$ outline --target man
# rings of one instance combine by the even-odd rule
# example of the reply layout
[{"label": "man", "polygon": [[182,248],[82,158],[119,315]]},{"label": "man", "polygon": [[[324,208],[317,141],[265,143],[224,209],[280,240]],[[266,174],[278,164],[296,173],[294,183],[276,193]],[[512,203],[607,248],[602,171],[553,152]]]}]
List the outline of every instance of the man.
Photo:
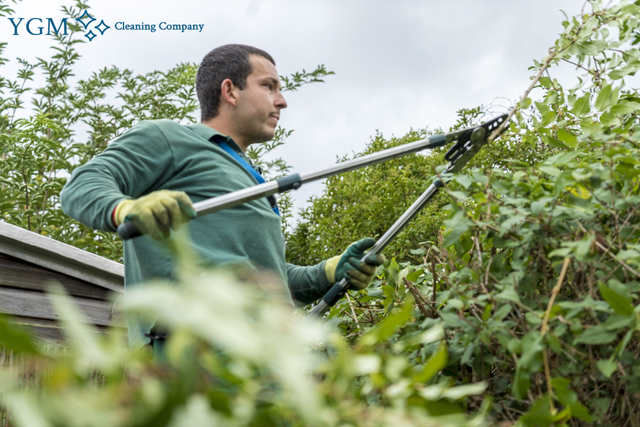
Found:
[{"label": "man", "polygon": [[[62,208],[67,214],[92,227],[112,231],[125,220],[134,221],[144,236],[124,242],[125,289],[150,279],[174,277],[172,258],[160,240],[170,237],[170,231],[187,221],[194,248],[203,260],[212,265],[247,265],[275,272],[286,285],[293,300],[300,303],[310,303],[322,296],[334,282],[348,276],[353,287],[364,288],[373,277],[375,266],[382,263],[382,257],[374,258],[372,266],[358,262],[365,250],[372,246],[373,239],[364,239],[351,245],[343,254],[309,267],[296,266],[285,262],[285,248],[280,219],[275,200],[265,198],[196,218],[192,203],[255,185],[262,179],[244,154],[249,145],[272,140],[282,109],[286,108],[273,58],[263,50],[243,45],[226,45],[214,49],[204,57],[196,76],[196,89],[201,108],[201,124],[184,126],[169,120],[143,121],[113,141],[105,151],[74,171],[61,194]],[[148,342],[151,324],[129,324],[129,335],[131,344]]]}]

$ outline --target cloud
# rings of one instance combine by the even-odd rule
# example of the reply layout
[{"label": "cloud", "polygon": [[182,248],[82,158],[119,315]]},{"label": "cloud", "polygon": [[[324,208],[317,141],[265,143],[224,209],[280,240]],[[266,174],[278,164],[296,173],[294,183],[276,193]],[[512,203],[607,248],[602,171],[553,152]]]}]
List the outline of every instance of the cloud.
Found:
[{"label": "cloud", "polygon": [[[286,145],[273,154],[286,158],[299,173],[334,164],[336,156],[362,150],[377,128],[386,135],[401,135],[411,128],[448,126],[454,122],[456,109],[492,103],[507,105],[523,92],[527,85],[533,58],[542,58],[561,30],[561,7],[571,15],[578,13],[584,1],[566,0],[533,2],[500,0],[484,2],[466,0],[417,2],[408,0],[296,1],[241,0],[237,1],[138,1],[112,0],[108,2],[92,2],[92,12],[108,21],[155,22],[166,21],[205,24],[203,33],[157,32],[111,32],[80,48],[82,58],[78,65],[77,76],[84,76],[101,67],[113,64],[140,72],[169,68],[179,62],[198,62],[212,47],[231,42],[253,44],[270,52],[276,59],[281,75],[323,63],[336,72],[325,84],[311,85],[288,95],[289,108],[282,113],[281,124],[296,131]],[[50,42],[46,38],[9,37],[9,57],[45,55]],[[19,16],[57,15],[62,1],[29,0],[16,5]],[[306,186],[295,194],[296,207],[301,208],[310,194],[318,193],[321,186]],[[7,36],[8,24],[2,22],[0,28],[3,39]]]}]

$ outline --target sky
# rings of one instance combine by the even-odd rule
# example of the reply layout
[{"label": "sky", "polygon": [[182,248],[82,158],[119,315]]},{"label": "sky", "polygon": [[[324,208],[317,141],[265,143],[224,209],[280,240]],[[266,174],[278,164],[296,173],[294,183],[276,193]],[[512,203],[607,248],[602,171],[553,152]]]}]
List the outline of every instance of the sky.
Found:
[{"label": "sky", "polygon": [[[366,0],[285,1],[249,0],[222,1],[216,0],[128,0],[88,1],[91,14],[111,27],[90,42],[79,46],[81,58],[76,68],[76,77],[84,77],[104,66],[115,65],[141,73],[156,70],[166,70],[181,62],[199,62],[209,50],[226,43],[251,44],[267,51],[275,58],[280,75],[313,68],[320,63],[336,73],[323,83],[304,86],[299,91],[285,93],[289,107],[281,112],[280,125],[295,132],[283,146],[271,155],[284,158],[296,173],[311,172],[334,164],[337,157],[363,150],[377,130],[386,137],[401,136],[413,128],[446,128],[454,123],[457,109],[484,105],[497,114],[508,110],[528,86],[533,59],[542,59],[562,30],[563,11],[572,16],[580,13],[584,0],[449,0],[399,1]],[[24,0],[14,6],[14,23],[22,17],[15,36],[13,24],[5,18],[0,19],[0,41],[8,41],[8,58],[19,56],[31,59],[48,54],[49,38],[26,33],[26,21],[35,17],[59,19],[61,6],[71,4],[67,1]],[[292,193],[296,209],[304,207],[309,196],[321,193],[322,183],[312,183]],[[115,30],[125,24],[156,24],[156,32]],[[170,31],[157,28],[161,22],[203,28],[195,31]],[[13,77],[17,66],[13,61],[2,69]]]}]

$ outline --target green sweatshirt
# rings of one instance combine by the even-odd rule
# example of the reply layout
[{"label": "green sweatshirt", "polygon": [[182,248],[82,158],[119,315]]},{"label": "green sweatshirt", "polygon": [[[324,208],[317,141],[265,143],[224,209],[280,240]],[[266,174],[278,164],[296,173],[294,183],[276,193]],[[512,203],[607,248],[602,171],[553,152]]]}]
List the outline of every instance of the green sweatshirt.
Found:
[{"label": "green sweatshirt", "polygon": [[[61,193],[61,201],[64,212],[91,227],[115,232],[112,215],[115,206],[125,198],[136,198],[153,191],[162,189],[186,192],[194,203],[258,184],[255,178],[211,139],[223,138],[244,157],[233,140],[202,124],[184,126],[169,120],[142,121],[109,144],[105,151],[74,171]],[[188,224],[194,248],[201,258],[211,266],[247,265],[275,272],[288,286],[289,296],[298,303],[309,303],[321,297],[330,286],[324,272],[324,261],[314,266],[304,267],[290,264],[285,262],[285,245],[279,216],[275,214],[265,197],[238,206],[196,218]],[[125,288],[130,288],[151,278],[173,278],[173,261],[164,247],[146,235],[124,242]],[[134,343],[149,331],[151,324],[129,324],[130,341]]]}]

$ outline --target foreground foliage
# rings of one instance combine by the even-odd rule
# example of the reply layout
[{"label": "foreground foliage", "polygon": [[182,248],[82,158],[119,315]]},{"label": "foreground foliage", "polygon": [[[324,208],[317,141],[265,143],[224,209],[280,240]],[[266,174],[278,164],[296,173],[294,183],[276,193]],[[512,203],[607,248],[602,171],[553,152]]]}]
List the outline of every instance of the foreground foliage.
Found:
[{"label": "foreground foliage", "polygon": [[[155,283],[128,293],[116,304],[123,316],[141,316],[156,320],[173,332],[164,355],[153,359],[148,348],[134,350],[128,349],[122,331],[114,330],[105,336],[99,336],[87,326],[69,298],[57,291],[51,299],[60,316],[66,337],[64,348],[45,350],[4,321],[0,322],[3,345],[11,348],[21,361],[3,370],[0,385],[0,404],[7,408],[9,418],[15,426],[89,426],[298,425],[302,426],[347,425],[381,426],[392,425],[457,426],[483,426],[482,416],[470,417],[464,414],[464,398],[482,392],[487,385],[483,383],[455,386],[434,379],[448,359],[442,324],[396,341],[392,351],[378,352],[390,335],[411,317],[412,305],[407,303],[404,308],[361,337],[356,346],[350,346],[335,328],[294,311],[284,295],[279,295],[280,283],[268,284],[264,275],[256,276],[260,283],[239,282],[223,272],[200,271],[190,257],[183,258],[179,283]],[[423,352],[425,364],[409,366],[405,358],[406,352]],[[432,346],[439,348],[432,356],[424,351]],[[190,308],[176,311],[176,306]]]}]

